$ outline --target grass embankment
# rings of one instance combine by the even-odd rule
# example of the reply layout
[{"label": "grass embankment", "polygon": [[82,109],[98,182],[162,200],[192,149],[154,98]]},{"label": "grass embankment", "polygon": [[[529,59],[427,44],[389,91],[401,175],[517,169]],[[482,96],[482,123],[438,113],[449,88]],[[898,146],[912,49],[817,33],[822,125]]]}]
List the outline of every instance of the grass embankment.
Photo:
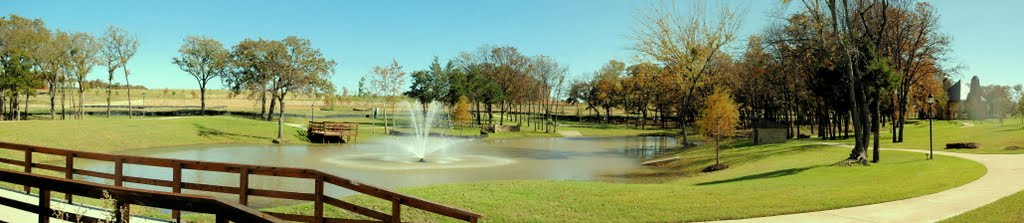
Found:
[{"label": "grass embankment", "polygon": [[[38,120],[0,123],[0,141],[96,152],[108,152],[122,150],[193,144],[239,143],[251,143],[266,144],[276,137],[277,123],[227,116],[209,117],[136,118],[131,120],[125,117],[105,118],[88,118],[84,120],[47,121]],[[286,140],[290,143],[307,143],[294,127],[285,126]]]},{"label": "grass embankment", "polygon": [[[934,149],[940,151],[971,153],[1010,153],[1015,154],[1024,153],[1024,125],[1020,125],[1020,120],[1008,119],[1001,124],[998,120],[974,121],[934,121],[933,131]],[[912,124],[907,124],[904,133],[904,143],[892,143],[891,127],[882,129],[880,141],[882,147],[890,148],[929,149],[929,124],[927,120],[922,120]],[[976,142],[982,144],[980,149],[945,149],[945,144],[955,142]],[[1011,146],[1017,146],[1023,149],[1006,149]],[[971,123],[966,126],[962,123]]]},{"label": "grass embankment", "polygon": [[[883,202],[914,197],[946,190],[972,181],[984,175],[986,169],[980,164],[964,159],[949,157],[928,161],[916,153],[883,150],[885,161],[868,167],[835,167],[829,166],[848,154],[849,149],[798,143],[744,147],[723,150],[723,162],[730,164],[732,168],[714,173],[698,173],[700,169],[714,163],[714,150],[704,147],[681,152],[683,159],[667,165],[671,172],[640,173],[617,177],[655,177],[662,180],[665,175],[690,175],[690,177],[675,178],[660,183],[642,184],[541,180],[496,181],[419,187],[399,190],[405,193],[443,204],[466,208],[484,215],[487,222],[639,222],[662,221],[696,221],[745,218],[832,209]],[[414,210],[403,210],[408,221],[421,222],[448,221],[452,220]],[[389,204],[364,196],[356,196],[345,199],[384,211]],[[309,213],[312,205],[297,205],[269,209],[273,211],[292,213]],[[328,216],[352,216],[345,212],[330,208]]]},{"label": "grass embankment", "polygon": [[962,222],[966,223],[983,222],[987,222],[991,223],[996,222],[1019,222],[1024,221],[1024,190],[1013,195],[1001,199],[995,202],[982,207],[946,220],[941,221],[944,223],[957,223]]}]

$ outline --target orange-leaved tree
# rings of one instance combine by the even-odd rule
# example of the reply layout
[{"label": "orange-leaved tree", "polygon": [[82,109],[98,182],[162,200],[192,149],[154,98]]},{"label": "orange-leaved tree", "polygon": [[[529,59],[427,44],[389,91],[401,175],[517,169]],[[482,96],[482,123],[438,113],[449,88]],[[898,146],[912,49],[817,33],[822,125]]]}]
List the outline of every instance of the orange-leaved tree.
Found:
[{"label": "orange-leaved tree", "polygon": [[735,135],[735,129],[739,121],[739,113],[736,105],[730,96],[732,94],[728,91],[719,89],[706,99],[705,106],[701,111],[702,116],[697,120],[697,124],[704,135],[710,138],[714,138],[716,154],[716,163],[711,170],[716,170],[725,169],[720,167],[726,167],[720,164],[720,151],[719,142],[722,137],[729,137]]}]

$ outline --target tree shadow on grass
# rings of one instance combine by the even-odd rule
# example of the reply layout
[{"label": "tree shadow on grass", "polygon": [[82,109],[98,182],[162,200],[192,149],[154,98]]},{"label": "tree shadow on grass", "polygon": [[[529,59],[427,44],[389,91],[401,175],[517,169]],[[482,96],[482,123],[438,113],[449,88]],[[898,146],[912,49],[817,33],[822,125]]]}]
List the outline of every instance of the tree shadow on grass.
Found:
[{"label": "tree shadow on grass", "polygon": [[296,134],[301,141],[306,142],[311,142],[307,131],[303,130],[295,130]]},{"label": "tree shadow on grass", "polygon": [[193,124],[197,129],[199,136],[206,137],[220,137],[232,139],[245,138],[271,140],[271,137],[265,137],[249,135],[233,133],[225,132],[221,130],[207,127],[203,125],[199,124]]},{"label": "tree shadow on grass", "polygon": [[792,168],[774,171],[756,174],[735,178],[723,180],[714,181],[699,183],[695,185],[701,186],[722,184],[729,183],[744,181],[762,179],[774,178],[788,176],[796,174],[811,169],[816,168],[821,166],[808,166],[810,167],[796,168]]}]

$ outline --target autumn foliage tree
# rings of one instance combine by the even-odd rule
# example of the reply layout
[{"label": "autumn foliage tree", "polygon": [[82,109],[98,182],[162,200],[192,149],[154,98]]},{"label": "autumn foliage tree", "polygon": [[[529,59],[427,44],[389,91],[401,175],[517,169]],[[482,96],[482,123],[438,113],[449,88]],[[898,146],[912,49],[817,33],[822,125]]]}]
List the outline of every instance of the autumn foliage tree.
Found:
[{"label": "autumn foliage tree", "polygon": [[669,3],[663,3],[646,11],[642,11],[638,32],[634,36],[635,41],[633,49],[642,56],[661,63],[668,72],[679,77],[676,83],[680,89],[677,116],[679,120],[684,145],[688,145],[686,126],[689,116],[686,111],[695,104],[698,95],[708,82],[712,79],[714,62],[725,46],[736,39],[736,33],[740,26],[740,19],[737,15],[737,9],[725,5],[719,10],[710,12],[709,7],[699,2],[695,2],[690,14],[681,15],[674,11],[675,7]]},{"label": "autumn foliage tree", "polygon": [[706,99],[704,108],[701,111],[702,116],[695,122],[705,136],[714,139],[716,154],[716,164],[706,169],[706,172],[715,171],[728,168],[728,165],[724,165],[720,163],[720,142],[722,137],[730,137],[735,135],[735,129],[739,122],[739,113],[736,105],[731,98],[731,93],[725,90],[716,90],[713,94]]},{"label": "autumn foliage tree", "polygon": [[469,100],[467,96],[460,96],[457,103],[454,106],[452,118],[454,123],[459,126],[464,126],[470,123],[472,116],[470,112],[469,104]]}]

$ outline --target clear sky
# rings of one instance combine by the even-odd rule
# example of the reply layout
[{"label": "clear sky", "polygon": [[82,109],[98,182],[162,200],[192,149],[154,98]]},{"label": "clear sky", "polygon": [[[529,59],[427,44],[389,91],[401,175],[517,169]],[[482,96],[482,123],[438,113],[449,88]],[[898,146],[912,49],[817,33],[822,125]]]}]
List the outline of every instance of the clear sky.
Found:
[{"label": "clear sky", "polygon": [[[171,62],[186,35],[203,35],[214,38],[230,47],[245,38],[279,39],[291,35],[307,38],[329,58],[339,62],[333,81],[340,89],[343,85],[354,91],[359,78],[370,71],[371,66],[388,64],[393,57],[409,71],[426,68],[435,55],[445,60],[484,44],[509,45],[517,47],[527,55],[547,54],[568,67],[571,75],[580,75],[592,72],[610,59],[631,61],[635,54],[629,50],[631,32],[636,26],[636,11],[651,6],[653,2],[626,0],[554,0],[486,1],[471,0],[429,1],[356,0],[348,1],[220,1],[197,0],[155,1],[92,1],[0,0],[0,13],[43,19],[51,29],[87,32],[100,36],[107,25],[116,25],[136,34],[141,43],[138,53],[129,63],[132,74],[131,81],[154,89],[169,88],[197,88],[194,79]],[[933,2],[941,15],[942,30],[953,37],[953,62],[967,66],[962,78],[978,75],[984,84],[1024,84],[1021,54],[1024,50],[1024,19],[1020,15],[1024,1],[1014,0],[984,1],[943,0]],[[741,1],[746,10],[739,40],[730,50],[734,53],[741,51],[746,37],[760,31],[770,20],[770,11],[780,3],[773,0]],[[96,67],[89,79],[105,79],[103,68]],[[681,2],[679,10],[685,13],[689,2]],[[114,80],[123,84],[123,76]]]}]

